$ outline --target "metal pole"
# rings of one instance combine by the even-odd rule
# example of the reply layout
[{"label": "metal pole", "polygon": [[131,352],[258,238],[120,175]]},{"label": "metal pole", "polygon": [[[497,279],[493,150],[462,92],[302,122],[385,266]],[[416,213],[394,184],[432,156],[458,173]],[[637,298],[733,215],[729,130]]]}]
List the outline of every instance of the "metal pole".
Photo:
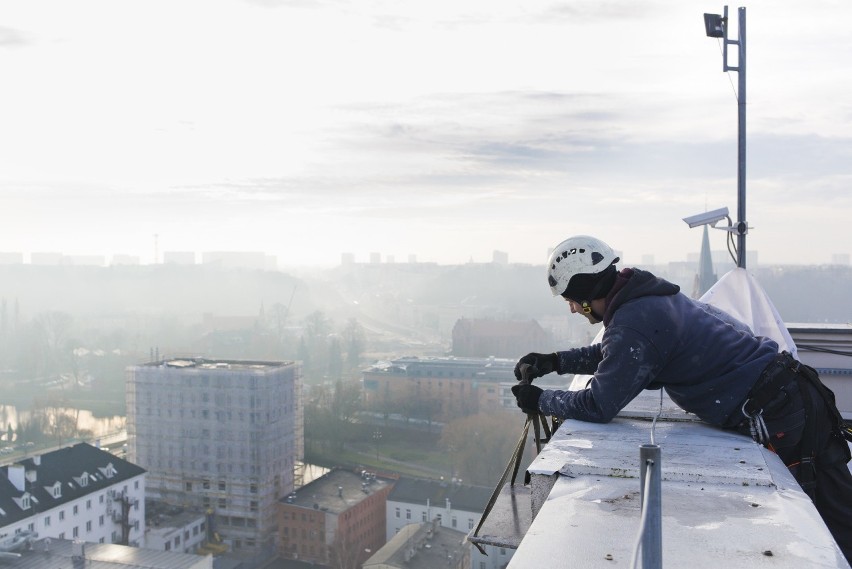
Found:
[{"label": "metal pole", "polygon": [[[641,539],[642,559],[642,569],[662,569],[662,517],[661,508],[662,504],[661,493],[661,453],[659,445],[651,444],[645,444],[640,447],[640,501],[642,516],[647,519]],[[644,498],[647,492],[647,504]]]},{"label": "metal pole", "polygon": [[741,6],[738,10],[738,32],[739,36],[738,47],[738,63],[737,67],[738,73],[738,208],[737,231],[737,267],[746,268],[746,235],[747,231],[746,212],[746,8]]}]

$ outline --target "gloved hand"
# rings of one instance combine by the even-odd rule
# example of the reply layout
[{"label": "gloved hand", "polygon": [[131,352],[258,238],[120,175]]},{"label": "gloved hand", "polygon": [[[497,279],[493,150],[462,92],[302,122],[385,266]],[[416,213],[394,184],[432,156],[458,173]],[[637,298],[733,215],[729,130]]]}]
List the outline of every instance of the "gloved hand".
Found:
[{"label": "gloved hand", "polygon": [[514,371],[515,376],[518,381],[523,379],[521,372],[521,365],[525,364],[531,367],[527,371],[527,379],[532,380],[555,371],[557,366],[558,358],[555,353],[546,354],[534,353],[529,353],[521,358],[516,364]]},{"label": "gloved hand", "polygon": [[531,384],[524,383],[520,383],[511,388],[513,394],[516,398],[518,407],[527,413],[539,413],[538,403],[543,390],[540,388]]}]

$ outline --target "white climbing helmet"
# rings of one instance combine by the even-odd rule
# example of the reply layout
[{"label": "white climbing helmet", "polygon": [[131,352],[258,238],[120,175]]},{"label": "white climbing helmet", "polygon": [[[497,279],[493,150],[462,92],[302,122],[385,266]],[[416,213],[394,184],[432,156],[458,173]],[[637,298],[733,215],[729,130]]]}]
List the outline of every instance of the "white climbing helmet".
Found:
[{"label": "white climbing helmet", "polygon": [[547,268],[549,285],[554,296],[564,295],[573,276],[581,274],[596,274],[604,271],[619,260],[612,248],[602,241],[590,236],[581,235],[571,237],[557,245],[550,257]]}]

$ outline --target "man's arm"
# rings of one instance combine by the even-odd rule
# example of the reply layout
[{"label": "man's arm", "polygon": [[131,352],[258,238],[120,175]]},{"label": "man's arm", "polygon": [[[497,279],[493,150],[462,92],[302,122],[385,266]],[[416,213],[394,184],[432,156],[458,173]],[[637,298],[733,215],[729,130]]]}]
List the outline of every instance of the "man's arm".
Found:
[{"label": "man's arm", "polygon": [[[607,330],[602,344],[578,350],[591,350],[591,357],[596,346],[602,356],[587,389],[577,391],[543,390],[537,404],[541,412],[564,419],[575,419],[603,423],[608,422],[654,380],[659,370],[659,355],[655,347],[643,335],[629,328],[618,327]],[[576,350],[559,353],[561,363],[562,354],[575,354]],[[577,359],[570,365],[576,365]]]},{"label": "man's arm", "polygon": [[603,358],[602,348],[601,344],[594,344],[592,345],[573,349],[565,351],[556,352],[557,358],[556,372],[561,375],[567,373],[591,375],[595,373]]}]

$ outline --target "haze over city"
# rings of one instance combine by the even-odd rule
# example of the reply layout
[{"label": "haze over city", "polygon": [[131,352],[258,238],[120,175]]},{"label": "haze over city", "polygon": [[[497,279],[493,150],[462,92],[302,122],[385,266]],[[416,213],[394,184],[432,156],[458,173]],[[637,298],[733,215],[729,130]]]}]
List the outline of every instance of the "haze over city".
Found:
[{"label": "haze over city", "polygon": [[[155,251],[264,250],[285,265],[335,266],[346,251],[365,261],[371,252],[446,264],[490,260],[493,250],[507,251],[510,261],[543,264],[548,249],[570,234],[591,233],[608,241],[632,262],[649,253],[659,262],[682,260],[698,248],[701,236],[680,218],[727,205],[736,214],[736,73],[723,74],[719,41],[705,37],[701,13],[722,11],[724,3],[638,1],[526,2],[463,0],[445,2],[181,1],[8,1],[4,2],[0,30],[0,125],[0,251],[138,255],[143,263],[154,261]],[[748,3],[748,193],[749,250],[759,251],[761,263],[821,264],[849,251],[852,67],[851,4],[823,0],[806,3],[788,1]],[[712,232],[713,249],[724,248],[722,232]]]}]

